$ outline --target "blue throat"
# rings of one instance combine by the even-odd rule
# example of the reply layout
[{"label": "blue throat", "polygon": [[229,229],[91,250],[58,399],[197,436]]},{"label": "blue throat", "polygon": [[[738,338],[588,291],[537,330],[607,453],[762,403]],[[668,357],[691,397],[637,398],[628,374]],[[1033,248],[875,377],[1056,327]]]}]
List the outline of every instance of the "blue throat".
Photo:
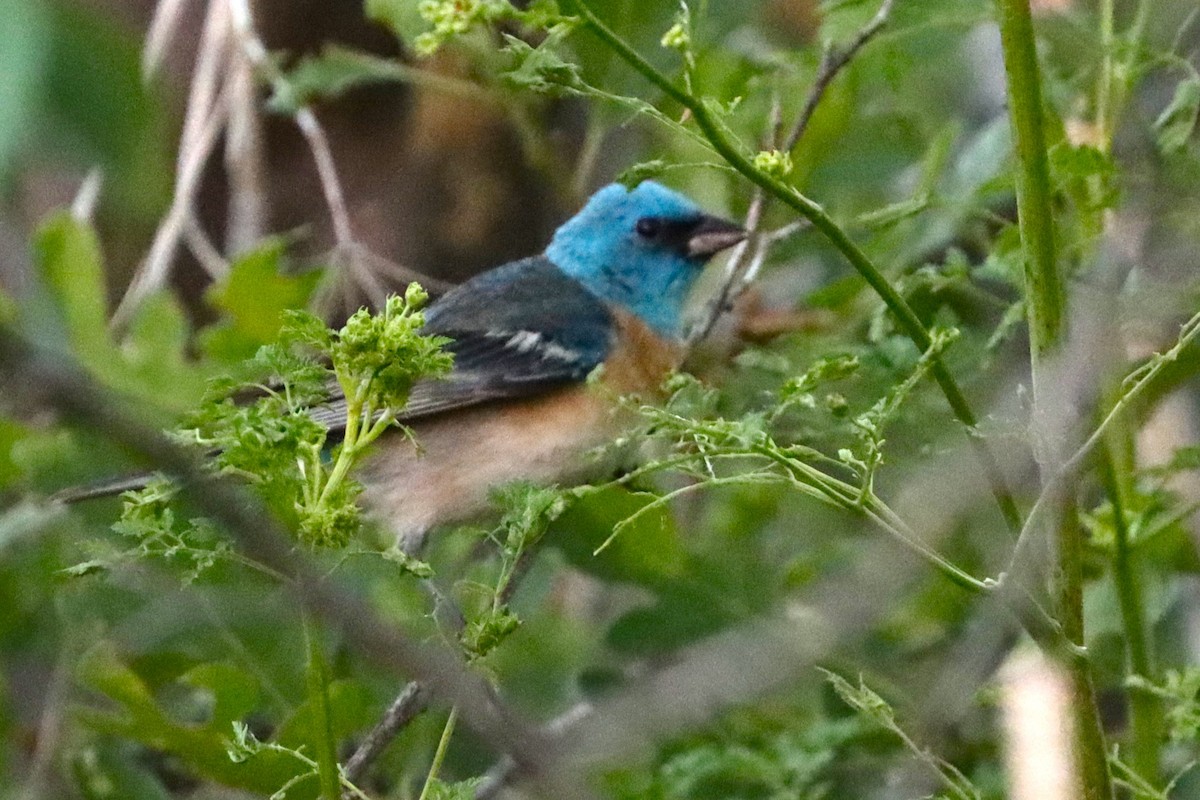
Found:
[{"label": "blue throat", "polygon": [[547,248],[546,255],[561,270],[578,281],[601,300],[630,311],[661,335],[678,339],[682,333],[682,310],[698,267],[681,258],[672,259],[673,263],[663,263],[663,259],[656,259],[654,264],[646,263],[649,259],[631,258],[603,253],[601,248],[594,248],[571,241],[564,242],[557,239]]},{"label": "blue throat", "polygon": [[632,191],[615,184],[598,191],[581,212],[558,229],[545,255],[561,270],[579,282],[604,302],[632,312],[660,335],[676,339],[682,336],[682,311],[690,291],[703,266],[678,252],[646,246],[635,231],[637,220],[643,217],[662,217],[676,219],[698,218],[702,213],[690,200],[653,182],[644,182]]}]

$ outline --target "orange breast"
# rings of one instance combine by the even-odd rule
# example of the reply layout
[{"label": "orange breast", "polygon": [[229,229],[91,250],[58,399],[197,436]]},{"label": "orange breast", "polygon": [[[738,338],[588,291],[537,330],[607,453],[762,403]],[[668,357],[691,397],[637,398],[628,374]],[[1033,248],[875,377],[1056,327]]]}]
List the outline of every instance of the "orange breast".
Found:
[{"label": "orange breast", "polygon": [[545,483],[578,481],[606,465],[588,459],[588,453],[616,436],[621,426],[611,402],[617,395],[654,392],[680,360],[683,348],[666,342],[633,316],[617,312],[618,343],[605,363],[602,386],[574,385],[536,397],[477,407],[422,421],[414,426],[419,449],[399,435],[382,442],[362,471],[367,503],[402,537],[422,536],[430,527],[475,517],[487,508],[490,489],[516,479]]}]

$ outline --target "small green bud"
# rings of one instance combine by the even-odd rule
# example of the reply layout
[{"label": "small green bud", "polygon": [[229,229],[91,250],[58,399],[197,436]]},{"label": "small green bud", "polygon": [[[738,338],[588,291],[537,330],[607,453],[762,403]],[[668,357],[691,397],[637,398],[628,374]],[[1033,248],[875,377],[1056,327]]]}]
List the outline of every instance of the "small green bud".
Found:
[{"label": "small green bud", "polygon": [[829,393],[825,399],[825,404],[830,413],[835,417],[839,418],[843,418],[848,414],[849,408],[849,404],[845,397],[839,393]]},{"label": "small green bud", "polygon": [[771,150],[769,151],[761,151],[754,156],[753,163],[755,168],[777,179],[783,179],[793,171],[793,162],[790,154],[779,150]]},{"label": "small green bud", "polygon": [[686,26],[682,21],[678,21],[668,29],[661,39],[661,45],[665,48],[683,51],[688,49],[691,43],[690,34]]},{"label": "small green bud", "polygon": [[413,282],[407,287],[404,298],[404,302],[409,308],[414,310],[422,307],[427,303],[429,296],[420,284]]}]

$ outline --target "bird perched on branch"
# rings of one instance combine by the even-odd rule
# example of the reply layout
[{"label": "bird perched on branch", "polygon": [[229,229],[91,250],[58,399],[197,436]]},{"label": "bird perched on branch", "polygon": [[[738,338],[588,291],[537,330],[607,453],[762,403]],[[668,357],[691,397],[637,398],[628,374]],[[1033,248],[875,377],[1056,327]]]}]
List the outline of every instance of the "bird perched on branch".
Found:
[{"label": "bird perched on branch", "polygon": [[[556,231],[545,253],[486,271],[442,296],[426,310],[424,333],[448,337],[455,364],[448,376],[418,382],[396,420],[412,428],[421,448],[401,436],[381,438],[360,472],[367,504],[412,549],[431,527],[472,517],[486,509],[491,487],[518,479],[549,483],[583,477],[587,451],[611,439],[615,426],[612,397],[655,390],[683,357],[683,311],[686,298],[709,258],[746,237],[741,226],[704,213],[689,199],[652,181],[630,189],[615,183],[596,192],[582,210]],[[312,416],[336,435],[347,420],[344,398],[312,410]],[[587,380],[598,367],[603,369],[598,387]]]},{"label": "bird perched on branch", "polygon": [[[558,229],[544,254],[488,270],[442,297],[427,310],[425,332],[450,337],[455,366],[447,378],[417,385],[398,420],[414,428],[421,452],[404,442],[382,442],[361,473],[369,506],[407,542],[416,543],[432,526],[475,515],[487,507],[488,492],[493,486],[518,479],[547,482],[577,478],[588,469],[583,455],[614,435],[612,396],[655,390],[682,358],[683,311],[686,298],[709,258],[746,237],[742,227],[702,212],[691,200],[652,181],[631,189],[615,184],[599,190],[579,213]],[[322,411],[322,422],[345,418],[341,407]],[[601,388],[587,385],[588,375],[602,365]]]}]

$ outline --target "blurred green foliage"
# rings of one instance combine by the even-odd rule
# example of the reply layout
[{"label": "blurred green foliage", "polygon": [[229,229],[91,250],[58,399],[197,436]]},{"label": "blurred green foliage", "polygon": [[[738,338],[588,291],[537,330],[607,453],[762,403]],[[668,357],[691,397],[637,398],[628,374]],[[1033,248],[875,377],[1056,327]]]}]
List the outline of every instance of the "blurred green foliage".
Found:
[{"label": "blurred green foliage", "polygon": [[[778,242],[755,291],[761,311],[790,321],[779,335],[714,345],[694,358],[699,380],[676,379],[665,405],[639,410],[640,466],[603,485],[557,490],[520,485],[496,492],[496,525],[442,532],[417,562],[352,512],[335,518],[312,557],[412,638],[451,643],[521,711],[548,721],[583,702],[601,702],[740,624],[795,611],[812,592],[843,582],[868,599],[878,587],[856,584],[862,562],[906,565],[916,557],[867,523],[945,459],[962,459],[963,436],[919,353],[869,286],[820,237],[805,231]],[[62,509],[44,499],[60,487],[145,468],[103,436],[26,409],[6,408],[0,433],[0,796],[111,798],[330,796],[332,759],[345,759],[403,685],[287,602],[275,574],[236,552],[225,535],[161,482],[125,500]],[[828,44],[844,46],[879,9],[873,0],[729,3],[601,0],[588,5],[651,64],[705,97],[761,168],[820,202],[907,298],[977,409],[999,408],[979,426],[989,441],[1024,440],[1025,410],[992,402],[1027,368],[1021,250],[1013,206],[1013,161],[990,1],[898,0],[886,27],[833,81],[794,153],[768,142],[774,105],[785,122],[800,112]],[[622,763],[601,764],[592,783],[604,797],[676,800],[1005,796],[994,671],[1012,641],[979,645],[978,629],[1001,625],[976,597],[926,569],[826,658],[828,675],[811,668],[751,702],[720,709]],[[335,469],[320,432],[279,426],[330,373],[352,383],[394,368],[379,401],[399,402],[414,376],[445,368],[431,350],[412,351],[419,302],[358,316],[337,334],[296,311],[310,306],[323,274],[295,268],[286,235],[239,255],[202,301],[207,315],[186,316],[174,295],[153,294],[117,334],[109,326],[107,243],[92,225],[61,211],[43,220],[31,243],[34,285],[16,304],[0,300],[0,321],[84,368],[144,418],[167,430],[190,420],[236,471],[277,478],[302,454],[311,470]],[[1119,265],[1122,320],[1164,347],[1200,298],[1194,267],[1200,209],[1200,78],[1186,51],[1188,2],[1160,2],[1134,37],[1141,2],[1118,3],[1118,37],[1102,42],[1094,3],[1040,18],[1062,262],[1079,286],[1106,285]],[[752,186],[722,161],[681,112],[571,17],[573,4],[367,0],[364,9],[412,53],[439,49],[465,66],[452,76],[335,45],[294,62],[272,87],[271,109],[285,116],[368,83],[395,82],[496,99],[519,131],[520,151],[558,187],[657,176],[713,207],[745,212]],[[1134,797],[1177,797],[1200,797],[1200,780],[1185,771],[1200,753],[1194,643],[1196,549],[1187,484],[1200,462],[1193,447],[1178,449],[1164,466],[1129,471],[1119,510],[1095,475],[1080,481],[1080,520],[1088,533],[1087,650],[1118,763]],[[0,1],[0,188],[11,194],[29,163],[101,164],[109,184],[102,213],[145,228],[169,198],[169,114],[139,77],[139,39],[91,5],[45,0]],[[359,785],[378,797],[469,797],[494,756],[485,743],[456,728],[438,780],[426,779],[449,709],[437,705],[405,728]],[[965,509],[937,550],[969,575],[994,577],[1006,567],[1011,541],[991,504]],[[1126,536],[1159,675],[1134,675],[1127,662],[1129,623],[1113,573]],[[1156,772],[1138,783],[1123,764],[1138,744],[1126,719],[1128,698],[1138,691],[1165,704]],[[259,382],[265,374],[292,379],[297,396],[257,407],[215,403],[205,387]],[[1102,71],[1115,70],[1122,115],[1110,143],[1090,134]],[[267,493],[282,516],[304,531],[296,481],[277,481]],[[557,114],[582,119],[577,158],[554,159]],[[1145,231],[1137,256],[1113,265],[1113,219]],[[1188,386],[1200,363],[1194,346],[1175,359],[1172,386]],[[976,492],[976,464],[966,460],[949,492]],[[427,586],[453,600],[465,618],[449,625]],[[793,5],[821,20],[815,29],[787,22]],[[776,204],[764,216],[768,229],[794,220]],[[251,431],[264,447],[236,460]],[[353,509],[353,479],[336,508]]]}]

